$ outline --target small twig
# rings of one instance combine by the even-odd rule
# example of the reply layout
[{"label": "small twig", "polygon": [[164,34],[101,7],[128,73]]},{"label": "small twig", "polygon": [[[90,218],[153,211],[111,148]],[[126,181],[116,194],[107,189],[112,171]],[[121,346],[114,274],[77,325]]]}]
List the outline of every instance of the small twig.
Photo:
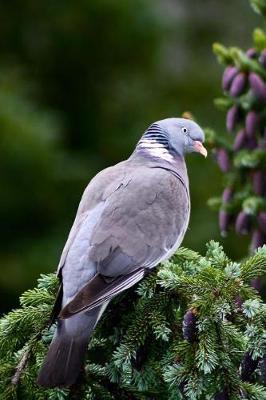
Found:
[{"label": "small twig", "polygon": [[19,362],[16,368],[16,371],[11,380],[12,385],[17,386],[20,380],[21,376],[21,375],[27,364],[28,360],[29,359],[33,344],[40,339],[41,335],[41,332],[39,332],[33,336],[28,342],[27,348],[24,353]]},{"label": "small twig", "polygon": [[16,368],[16,371],[11,381],[12,385],[17,386],[20,380],[21,375],[27,363],[28,359],[30,355],[31,350],[30,345],[27,350],[24,353],[21,359]]}]

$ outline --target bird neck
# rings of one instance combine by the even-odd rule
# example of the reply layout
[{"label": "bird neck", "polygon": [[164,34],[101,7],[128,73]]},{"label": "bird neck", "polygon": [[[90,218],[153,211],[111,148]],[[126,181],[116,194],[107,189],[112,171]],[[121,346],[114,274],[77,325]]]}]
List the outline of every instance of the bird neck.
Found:
[{"label": "bird neck", "polygon": [[129,159],[135,163],[142,163],[144,162],[152,167],[161,168],[167,169],[178,175],[182,175],[185,182],[188,184],[188,180],[187,171],[185,160],[183,156],[175,152],[170,148],[168,139],[164,131],[160,127],[157,123],[151,125],[143,135],[137,145],[135,150]]},{"label": "bird neck", "polygon": [[140,153],[148,157],[160,159],[166,161],[170,162],[174,159],[173,153],[170,149],[168,139],[165,133],[158,124],[154,123],[148,128],[141,138],[136,147],[135,152]]}]

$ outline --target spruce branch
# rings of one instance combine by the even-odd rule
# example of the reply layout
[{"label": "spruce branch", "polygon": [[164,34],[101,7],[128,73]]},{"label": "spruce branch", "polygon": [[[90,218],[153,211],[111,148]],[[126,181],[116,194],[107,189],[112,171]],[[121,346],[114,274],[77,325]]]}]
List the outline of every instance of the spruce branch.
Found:
[{"label": "spruce branch", "polygon": [[21,358],[16,368],[15,374],[14,375],[11,381],[12,385],[16,386],[17,385],[18,385],[22,373],[26,366],[28,359],[30,356],[30,352],[31,350],[29,346],[27,346],[27,349],[25,349],[24,353]]},{"label": "spruce branch", "polygon": [[[53,335],[54,327],[48,327],[49,314],[58,286],[56,275],[42,276],[36,289],[28,291],[22,295],[21,308],[6,315],[0,321],[0,344],[1,352],[0,375],[0,388],[3,399],[30,400],[107,399],[127,399],[145,400],[149,398],[167,400],[171,399],[198,400],[215,398],[226,389],[231,399],[240,399],[242,395],[248,399],[256,399],[264,395],[259,368],[252,373],[253,382],[244,382],[241,378],[239,367],[247,350],[259,364],[266,354],[266,334],[265,329],[266,309],[257,292],[248,285],[252,275],[265,272],[266,255],[265,246],[241,263],[232,262],[218,243],[210,241],[205,256],[181,247],[171,259],[145,278],[140,284],[113,300],[103,316],[88,347],[83,379],[72,390],[54,389],[45,390],[36,386],[36,376]],[[192,310],[196,317],[191,327],[195,340],[191,340],[184,328],[191,318],[185,315]]]},{"label": "spruce branch", "polygon": [[241,267],[241,278],[245,281],[249,281],[254,278],[261,275],[265,274],[266,270],[266,244],[262,247],[257,249],[255,255],[249,258],[241,264],[240,269]]}]

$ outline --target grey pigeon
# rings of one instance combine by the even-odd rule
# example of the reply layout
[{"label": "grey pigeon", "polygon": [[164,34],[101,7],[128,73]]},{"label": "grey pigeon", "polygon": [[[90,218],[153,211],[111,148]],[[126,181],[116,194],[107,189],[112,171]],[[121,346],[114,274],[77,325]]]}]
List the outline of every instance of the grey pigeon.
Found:
[{"label": "grey pigeon", "polygon": [[190,211],[190,203],[188,179],[184,155],[190,152],[198,152],[206,157],[207,152],[203,145],[204,134],[200,127],[193,121],[181,118],[169,118],[152,124],[144,133],[129,159],[102,171],[94,177],[85,190],[78,209],[77,214],[59,262],[58,275],[61,281],[61,289],[54,308],[54,315],[57,319],[57,327],[47,355],[38,377],[38,384],[44,387],[69,387],[75,383],[82,368],[88,342],[96,325],[109,302],[113,297],[140,281],[148,271],[171,256],[181,243],[188,226]]}]

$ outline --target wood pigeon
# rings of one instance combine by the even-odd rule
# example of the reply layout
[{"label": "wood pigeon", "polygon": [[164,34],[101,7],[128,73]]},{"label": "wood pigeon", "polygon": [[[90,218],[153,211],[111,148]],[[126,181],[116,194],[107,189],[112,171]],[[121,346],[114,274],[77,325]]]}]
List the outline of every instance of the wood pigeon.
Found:
[{"label": "wood pigeon", "polygon": [[88,342],[96,325],[109,302],[112,298],[141,280],[147,272],[172,255],[181,243],[188,226],[190,211],[190,203],[188,179],[184,155],[190,152],[198,152],[207,157],[207,152],[203,145],[204,134],[201,128],[192,120],[181,118],[169,118],[153,123],[144,133],[131,156],[127,159],[98,173],[90,182],[83,195],[71,230],[58,266],[58,275],[61,281],[61,289],[54,308],[54,314],[57,319],[57,327],[47,355],[38,377],[38,384],[44,387],[69,387],[75,383],[82,367]]}]

